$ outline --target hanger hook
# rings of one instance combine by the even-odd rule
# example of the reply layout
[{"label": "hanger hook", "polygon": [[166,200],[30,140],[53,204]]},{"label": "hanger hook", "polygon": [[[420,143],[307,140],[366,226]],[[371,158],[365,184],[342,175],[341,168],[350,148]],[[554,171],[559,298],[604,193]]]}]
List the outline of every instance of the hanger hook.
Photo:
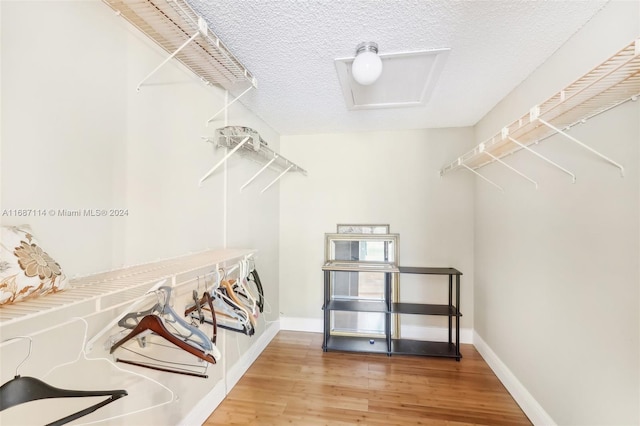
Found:
[{"label": "hanger hook", "polygon": [[29,341],[28,351],[26,357],[16,366],[15,373],[15,377],[19,377],[19,370],[22,365],[30,358],[32,352],[32,348],[33,340],[30,336],[18,336],[4,340],[0,343],[4,343],[9,342],[13,340],[21,340],[25,339],[29,340]]},{"label": "hanger hook", "polygon": [[164,300],[163,307],[170,305],[171,298],[172,288],[168,286],[164,286],[163,289],[163,296]]},{"label": "hanger hook", "polygon": [[155,291],[157,297],[158,305],[160,305],[163,313],[169,301],[170,295],[171,294],[167,292],[170,291],[168,287],[164,286],[161,287]]},{"label": "hanger hook", "polygon": [[156,294],[157,302],[158,304],[163,306],[164,304],[162,300],[161,300],[163,292],[161,289],[157,289],[153,292]]}]

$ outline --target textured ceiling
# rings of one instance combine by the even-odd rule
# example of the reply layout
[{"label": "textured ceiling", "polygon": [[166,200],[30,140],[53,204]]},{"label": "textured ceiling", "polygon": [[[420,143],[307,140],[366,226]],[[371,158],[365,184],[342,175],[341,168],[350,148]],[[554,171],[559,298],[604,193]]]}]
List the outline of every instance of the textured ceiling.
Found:
[{"label": "textured ceiling", "polygon": [[[600,0],[572,1],[534,1],[350,0],[188,0],[196,12],[204,16],[212,30],[258,79],[258,89],[249,92],[240,101],[282,134],[323,133],[327,132],[469,126],[475,124],[495,105],[540,65],[596,13],[607,2]],[[382,53],[444,48],[452,49],[429,103],[424,106],[381,110],[347,111],[333,59],[353,56],[356,45],[362,41],[376,41]],[[541,94],[541,102],[552,94]]]}]

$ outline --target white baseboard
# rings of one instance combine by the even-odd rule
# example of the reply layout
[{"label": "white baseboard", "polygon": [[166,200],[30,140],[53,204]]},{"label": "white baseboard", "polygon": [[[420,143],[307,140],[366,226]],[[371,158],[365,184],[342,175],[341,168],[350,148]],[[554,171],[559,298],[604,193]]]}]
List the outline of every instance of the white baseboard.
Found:
[{"label": "white baseboard", "polygon": [[243,375],[276,335],[280,329],[280,321],[274,321],[268,325],[264,332],[260,336],[257,340],[226,373],[225,377],[227,393],[234,387]]},{"label": "white baseboard", "polygon": [[225,375],[224,379],[219,381],[209,393],[200,400],[183,420],[179,424],[182,426],[202,425],[223,400],[252,364],[276,335],[280,328],[279,322],[275,321],[267,326],[265,330],[251,347],[247,351],[229,370]]},{"label": "white baseboard", "polygon": [[551,417],[527,390],[524,386],[477,333],[474,330],[473,337],[473,342],[475,347],[524,412],[535,426],[555,426],[556,424]]},{"label": "white baseboard", "polygon": [[225,385],[224,381],[220,380],[209,393],[202,398],[193,408],[189,413],[179,424],[181,426],[186,426],[201,425],[206,421],[213,411],[224,399],[226,395],[225,390]]}]

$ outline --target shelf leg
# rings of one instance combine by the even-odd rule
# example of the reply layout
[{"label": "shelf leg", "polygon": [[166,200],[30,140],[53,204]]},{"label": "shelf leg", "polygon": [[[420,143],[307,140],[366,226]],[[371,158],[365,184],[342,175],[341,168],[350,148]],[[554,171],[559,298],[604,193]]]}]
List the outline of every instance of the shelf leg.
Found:
[{"label": "shelf leg", "polygon": [[324,352],[327,352],[328,348],[328,337],[330,330],[330,319],[329,317],[330,313],[328,308],[330,289],[329,290],[330,282],[330,271],[324,271],[324,304],[323,308],[324,312],[324,325],[323,348],[322,346]]},{"label": "shelf leg", "polygon": [[461,356],[460,355],[460,314],[460,275],[456,275],[456,333],[456,361],[460,361]]},{"label": "shelf leg", "polygon": [[385,273],[385,289],[387,304],[387,311],[385,314],[385,331],[387,343],[387,355],[391,357],[392,351],[391,326],[391,273]]},{"label": "shelf leg", "polygon": [[[453,282],[453,278],[451,274],[450,273],[449,278],[449,309],[451,309],[453,301],[452,298]],[[450,345],[452,342],[452,317],[450,314],[448,317],[448,341]]]}]

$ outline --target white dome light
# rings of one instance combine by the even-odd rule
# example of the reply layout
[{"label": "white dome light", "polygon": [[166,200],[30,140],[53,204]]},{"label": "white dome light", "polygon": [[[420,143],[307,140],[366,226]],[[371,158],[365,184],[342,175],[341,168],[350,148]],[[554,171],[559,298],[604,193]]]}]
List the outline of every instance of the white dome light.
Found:
[{"label": "white dome light", "polygon": [[382,70],[382,62],[377,54],[378,50],[377,44],[373,42],[365,42],[359,44],[356,49],[356,56],[352,64],[352,74],[354,79],[361,85],[369,85],[375,82],[381,74]]}]

